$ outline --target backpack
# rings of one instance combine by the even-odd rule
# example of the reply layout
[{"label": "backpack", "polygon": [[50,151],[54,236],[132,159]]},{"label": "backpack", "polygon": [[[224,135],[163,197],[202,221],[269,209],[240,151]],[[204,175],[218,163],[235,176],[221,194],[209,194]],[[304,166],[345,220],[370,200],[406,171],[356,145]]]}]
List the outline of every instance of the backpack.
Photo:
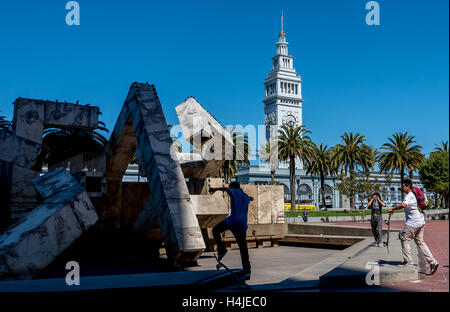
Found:
[{"label": "backpack", "polygon": [[421,189],[415,186],[413,186],[412,189],[412,191],[415,196],[417,201],[417,205],[420,211],[422,212],[422,208],[426,207],[427,206],[426,202],[425,197]]}]

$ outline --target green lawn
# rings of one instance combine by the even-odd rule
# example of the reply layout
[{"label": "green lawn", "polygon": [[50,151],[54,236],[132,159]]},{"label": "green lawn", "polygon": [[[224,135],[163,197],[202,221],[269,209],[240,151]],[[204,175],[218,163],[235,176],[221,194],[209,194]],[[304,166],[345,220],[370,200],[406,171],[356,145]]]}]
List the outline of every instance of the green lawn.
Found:
[{"label": "green lawn", "polygon": [[[349,212],[331,211],[310,211],[308,215],[310,217],[321,217],[342,216],[362,216],[362,211],[360,210],[353,210],[353,212]],[[285,217],[302,217],[304,212],[300,211],[293,212],[289,211],[285,211]],[[370,216],[371,211],[369,210],[365,210],[364,213],[365,216]],[[394,213],[399,213],[403,212],[403,209],[398,210],[394,211]],[[383,214],[387,214],[388,209],[383,209]]]}]

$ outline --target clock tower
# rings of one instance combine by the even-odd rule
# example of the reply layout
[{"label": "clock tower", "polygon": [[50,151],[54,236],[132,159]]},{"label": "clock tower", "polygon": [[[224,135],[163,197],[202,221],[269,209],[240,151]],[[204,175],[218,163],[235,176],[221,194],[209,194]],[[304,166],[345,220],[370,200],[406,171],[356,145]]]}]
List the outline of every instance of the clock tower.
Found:
[{"label": "clock tower", "polygon": [[286,34],[283,29],[283,14],[282,16],[281,30],[278,36],[277,49],[277,54],[272,57],[272,67],[264,82],[265,90],[265,95],[264,100],[266,135],[268,139],[278,134],[277,126],[288,124],[302,125],[302,110],[301,77],[297,73],[293,64],[293,56],[288,53],[288,43],[286,40]]}]

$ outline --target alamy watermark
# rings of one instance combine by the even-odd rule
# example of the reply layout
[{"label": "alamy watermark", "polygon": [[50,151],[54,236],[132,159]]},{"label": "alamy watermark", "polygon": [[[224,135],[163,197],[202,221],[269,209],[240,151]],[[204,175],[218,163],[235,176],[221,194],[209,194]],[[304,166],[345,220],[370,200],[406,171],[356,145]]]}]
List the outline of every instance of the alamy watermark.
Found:
[{"label": "alamy watermark", "polygon": [[76,285],[80,285],[80,266],[78,262],[76,261],[69,261],[68,263],[67,261],[65,268],[67,270],[71,270],[66,274],[66,278],[65,280],[67,285],[70,286]]},{"label": "alamy watermark", "polygon": [[66,3],[65,9],[70,11],[66,14],[65,20],[67,25],[70,26],[79,26],[80,24],[80,6],[78,2],[76,1],[70,1]]},{"label": "alamy watermark", "polygon": [[366,10],[371,10],[367,13],[365,21],[367,25],[371,26],[376,25],[380,25],[380,6],[378,2],[376,1],[370,1],[366,3]]},{"label": "alamy watermark", "polygon": [[368,272],[366,275],[365,280],[367,285],[370,286],[376,285],[380,285],[380,267],[378,263],[376,262],[368,262],[365,267]]}]

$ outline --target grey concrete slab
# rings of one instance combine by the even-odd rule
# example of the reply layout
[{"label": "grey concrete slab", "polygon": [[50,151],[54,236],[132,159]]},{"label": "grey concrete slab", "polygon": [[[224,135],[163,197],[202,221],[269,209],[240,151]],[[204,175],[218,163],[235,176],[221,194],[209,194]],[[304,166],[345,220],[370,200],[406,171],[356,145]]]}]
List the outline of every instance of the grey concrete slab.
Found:
[{"label": "grey concrete slab", "polygon": [[401,250],[401,243],[398,237],[398,230],[391,231],[389,250],[389,254],[386,247],[376,247],[370,239],[365,240],[367,245],[354,255],[350,257],[341,264],[329,272],[320,277],[320,287],[331,287],[347,285],[354,285],[367,286],[366,277],[367,273],[372,270],[368,262],[377,263],[379,267],[380,285],[415,280],[419,280],[417,251],[411,243],[412,253],[416,266],[412,267],[401,266],[403,260]]},{"label": "grey concrete slab", "polygon": [[342,245],[346,246],[350,246],[363,240],[363,237],[355,236],[331,235],[316,235],[294,234],[286,234],[283,240],[280,240],[279,243],[285,243],[283,242],[292,243],[300,243],[321,244],[325,244],[342,246]]},{"label": "grey concrete slab", "polygon": [[[271,285],[281,282],[300,271],[305,269],[336,253],[336,250],[328,249],[310,248],[290,246],[280,246],[278,247],[249,248],[249,253],[252,270],[251,279],[246,282],[254,288],[267,284]],[[185,269],[191,271],[210,270],[214,270],[217,263],[212,252],[204,252],[197,262],[199,266],[188,268]],[[228,249],[228,252],[223,261],[227,266],[233,269],[241,269],[242,267],[239,249]]]},{"label": "grey concrete slab", "polygon": [[214,279],[227,278],[227,276],[215,270],[213,270],[191,272],[187,271],[181,272],[158,273],[138,274],[115,275],[93,276],[80,277],[80,285],[67,286],[65,278],[25,280],[15,281],[6,281],[0,282],[0,293],[5,292],[17,293],[18,292],[57,292],[80,291],[137,288],[186,287],[204,283]]}]

